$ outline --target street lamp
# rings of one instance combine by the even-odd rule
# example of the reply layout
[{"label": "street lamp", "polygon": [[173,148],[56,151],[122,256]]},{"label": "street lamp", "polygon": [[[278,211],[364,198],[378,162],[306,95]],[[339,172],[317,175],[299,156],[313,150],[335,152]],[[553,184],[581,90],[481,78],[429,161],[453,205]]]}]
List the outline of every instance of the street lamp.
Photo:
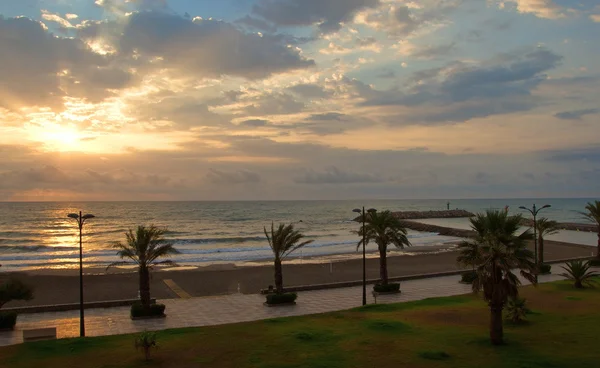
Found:
[{"label": "street lamp", "polygon": [[[362,214],[362,221],[363,225],[362,226],[363,240],[362,245],[363,243],[363,279],[362,302],[363,306],[367,304],[366,297],[366,240],[366,229],[365,225],[366,219],[364,205],[361,209],[354,209],[353,212],[357,213]],[[367,212],[371,213],[376,212],[376,209],[369,209]]]},{"label": "street lamp", "polygon": [[80,250],[79,254],[80,266],[80,337],[85,337],[84,312],[83,287],[83,276],[82,253],[82,232],[83,226],[86,220],[94,218],[95,216],[90,214],[82,215],[82,212],[80,210],[79,214],[73,213],[67,215],[69,216],[66,217],[76,220],[78,225],[79,231],[79,242]]},{"label": "street lamp", "polygon": [[549,205],[545,205],[538,209],[536,209],[536,205],[534,203],[532,209],[522,206],[519,207],[520,209],[525,210],[531,213],[533,217],[534,237],[534,243],[535,265],[536,269],[535,272],[535,276],[536,284],[538,281],[538,273],[539,269],[538,260],[538,256],[537,233],[537,220],[536,218],[538,213],[543,209],[552,207]]}]

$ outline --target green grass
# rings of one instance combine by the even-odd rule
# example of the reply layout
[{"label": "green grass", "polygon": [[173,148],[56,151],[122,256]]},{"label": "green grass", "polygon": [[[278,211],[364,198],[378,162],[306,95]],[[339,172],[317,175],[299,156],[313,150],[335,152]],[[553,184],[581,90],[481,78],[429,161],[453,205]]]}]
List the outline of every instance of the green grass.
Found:
[{"label": "green grass", "polygon": [[527,316],[529,323],[517,326],[505,324],[505,345],[496,347],[489,344],[489,309],[479,297],[471,295],[445,298],[436,298],[407,303],[370,305],[350,310],[311,316],[282,318],[221,326],[167,330],[157,333],[159,346],[153,353],[153,360],[147,363],[142,360],[142,354],[133,348],[134,335],[47,341],[0,348],[0,366],[8,368],[42,367],[47,368],[72,367],[93,368],[155,367],[168,368],[206,367],[295,368],[398,367],[505,368],[535,368],[590,367],[599,365],[596,342],[600,316],[600,288],[576,290],[566,281],[521,289],[522,296],[527,298],[529,307],[537,311]]}]

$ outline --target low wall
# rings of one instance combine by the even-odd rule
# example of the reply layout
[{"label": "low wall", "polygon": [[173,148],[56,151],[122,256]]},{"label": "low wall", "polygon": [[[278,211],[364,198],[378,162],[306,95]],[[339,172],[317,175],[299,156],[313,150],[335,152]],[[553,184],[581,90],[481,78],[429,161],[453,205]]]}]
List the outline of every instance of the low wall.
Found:
[{"label": "low wall", "polygon": [[[0,309],[0,311],[5,312],[28,313],[58,312],[64,311],[79,310],[81,304],[77,303],[70,303],[68,304],[46,305],[40,306],[5,308]],[[101,308],[121,307],[130,306],[140,300],[136,299],[132,299],[128,300],[101,301],[91,302],[84,302],[84,309]],[[152,304],[156,303],[156,299],[152,298],[151,301]]]}]

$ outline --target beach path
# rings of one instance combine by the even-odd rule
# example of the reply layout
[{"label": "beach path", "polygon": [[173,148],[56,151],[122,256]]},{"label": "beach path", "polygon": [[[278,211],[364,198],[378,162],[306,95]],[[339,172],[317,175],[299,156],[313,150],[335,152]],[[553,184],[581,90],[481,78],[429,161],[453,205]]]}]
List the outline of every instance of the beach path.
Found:
[{"label": "beach path", "polygon": [[[219,296],[160,300],[166,305],[167,318],[160,319],[132,321],[129,317],[129,307],[124,307],[86,310],[86,336],[99,336],[140,332],[146,330],[160,330],[174,328],[206,326],[251,321],[281,317],[313,314],[350,309],[361,305],[362,286],[300,292],[296,306],[270,308],[263,305],[264,297],[258,294],[234,294]],[[459,283],[460,276],[444,276],[413,280],[402,282],[402,294],[379,296],[376,303],[394,303],[419,300],[430,298],[466,294],[471,292],[471,286]],[[58,338],[77,337],[79,333],[79,320],[78,311],[52,312],[20,315],[15,331],[0,332],[0,346],[22,343],[22,330],[46,327],[56,327]],[[548,282],[564,279],[559,274],[562,270],[559,263],[552,266],[552,274],[539,276],[539,282]],[[368,304],[375,303],[368,286]]]}]

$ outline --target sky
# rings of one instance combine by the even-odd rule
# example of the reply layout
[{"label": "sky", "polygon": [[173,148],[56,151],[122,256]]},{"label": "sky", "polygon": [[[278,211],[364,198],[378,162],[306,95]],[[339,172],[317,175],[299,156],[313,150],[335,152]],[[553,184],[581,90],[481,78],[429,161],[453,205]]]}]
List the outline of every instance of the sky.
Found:
[{"label": "sky", "polygon": [[0,201],[159,200],[299,200],[304,199],[590,197],[600,196],[600,0],[25,0],[0,2]]}]

